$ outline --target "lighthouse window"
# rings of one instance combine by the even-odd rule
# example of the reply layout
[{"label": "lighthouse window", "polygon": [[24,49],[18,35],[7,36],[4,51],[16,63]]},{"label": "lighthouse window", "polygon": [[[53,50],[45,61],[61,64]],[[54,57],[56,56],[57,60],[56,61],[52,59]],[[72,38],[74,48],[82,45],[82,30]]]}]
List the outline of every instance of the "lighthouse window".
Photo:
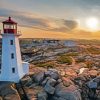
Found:
[{"label": "lighthouse window", "polygon": [[10,44],[13,45],[13,40],[10,40]]},{"label": "lighthouse window", "polygon": [[0,65],[0,70],[1,68],[1,63]]},{"label": "lighthouse window", "polygon": [[15,73],[15,68],[12,68],[12,73]]},{"label": "lighthouse window", "polygon": [[11,56],[12,59],[14,59],[14,53],[12,53]]}]

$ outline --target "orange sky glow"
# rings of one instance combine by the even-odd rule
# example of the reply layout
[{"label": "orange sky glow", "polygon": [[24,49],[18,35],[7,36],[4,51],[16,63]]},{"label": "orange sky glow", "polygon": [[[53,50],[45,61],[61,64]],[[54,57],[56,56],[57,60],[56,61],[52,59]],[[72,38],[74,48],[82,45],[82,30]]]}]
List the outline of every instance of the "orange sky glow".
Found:
[{"label": "orange sky glow", "polygon": [[20,31],[22,35],[21,38],[45,38],[64,39],[96,39],[100,40],[100,16],[99,12],[100,6],[100,0],[58,0],[29,0],[31,1],[23,0],[9,0],[9,2],[6,0],[0,0],[0,30],[2,30],[3,32],[2,25],[2,21],[6,20],[9,16],[13,17],[11,18],[18,23],[18,31]]}]

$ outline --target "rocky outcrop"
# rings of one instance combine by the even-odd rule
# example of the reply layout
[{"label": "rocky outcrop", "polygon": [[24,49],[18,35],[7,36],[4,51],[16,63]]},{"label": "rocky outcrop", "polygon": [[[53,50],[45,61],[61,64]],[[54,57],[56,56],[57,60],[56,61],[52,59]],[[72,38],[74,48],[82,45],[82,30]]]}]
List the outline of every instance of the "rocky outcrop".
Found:
[{"label": "rocky outcrop", "polygon": [[56,80],[59,79],[59,75],[57,70],[55,69],[47,69],[49,70],[45,72],[45,76],[47,77],[51,77],[51,78]]},{"label": "rocky outcrop", "polygon": [[47,81],[47,82],[45,86],[44,87],[45,91],[50,94],[54,94],[55,90],[54,85],[56,84],[56,80],[51,78]]},{"label": "rocky outcrop", "polygon": [[100,96],[100,87],[99,89],[100,85],[100,77],[96,76],[98,77],[92,79],[89,75],[89,78],[87,75],[86,77],[81,75],[82,76],[80,76],[75,79],[74,78],[75,85],[76,83],[77,87],[78,85],[81,90],[82,98],[84,100],[99,100],[100,99],[99,94]]},{"label": "rocky outcrop", "polygon": [[[63,75],[56,70],[54,69],[49,69],[46,71],[42,71],[34,74],[30,76],[26,76],[23,78],[22,78],[20,82],[16,84],[17,89],[16,91],[15,84],[0,84],[0,100],[19,100],[23,99],[34,100],[100,100],[100,76],[96,76],[99,74],[97,72],[92,70],[92,71],[86,69],[86,70],[79,74],[73,71],[72,69],[68,70],[65,71],[65,75],[61,76]],[[72,72],[72,76],[71,74]]]},{"label": "rocky outcrop", "polygon": [[0,100],[4,100],[3,99],[0,95]]},{"label": "rocky outcrop", "polygon": [[39,92],[37,97],[38,99],[39,100],[47,100],[48,96],[48,94],[44,91],[40,92]]},{"label": "rocky outcrop", "polygon": [[[35,82],[32,84],[36,84],[35,83],[40,86],[43,87],[44,91],[39,92],[37,95],[37,99],[40,100],[82,100],[81,97],[80,91],[78,87],[69,79],[63,77],[62,79],[61,77],[57,70],[53,69],[49,69],[45,72],[41,72],[32,76],[32,80]],[[30,85],[33,86],[34,88],[34,85]],[[37,84],[38,83],[40,84]]]},{"label": "rocky outcrop", "polygon": [[35,82],[41,84],[42,80],[43,82],[44,76],[44,72],[40,72],[33,75],[35,76],[32,77]]},{"label": "rocky outcrop", "polygon": [[81,97],[80,91],[79,90],[76,86],[72,85],[71,85],[67,87],[66,88],[63,84],[59,84],[56,86],[56,89],[55,93],[56,97],[58,97],[62,98],[66,100],[82,100]]},{"label": "rocky outcrop", "polygon": [[17,91],[14,87],[14,84],[2,82],[0,84],[1,84],[0,87],[0,93],[1,97],[0,100],[2,100],[2,98],[5,100],[21,100],[21,99]]}]

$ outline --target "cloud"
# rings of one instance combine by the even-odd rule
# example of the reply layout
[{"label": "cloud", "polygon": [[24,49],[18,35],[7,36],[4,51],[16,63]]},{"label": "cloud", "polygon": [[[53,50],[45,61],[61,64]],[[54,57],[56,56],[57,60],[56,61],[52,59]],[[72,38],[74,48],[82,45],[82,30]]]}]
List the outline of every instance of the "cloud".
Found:
[{"label": "cloud", "polygon": [[44,17],[40,15],[35,14],[27,12],[21,12],[10,10],[4,9],[0,9],[0,16],[3,21],[5,17],[5,19],[9,16],[13,17],[17,22],[18,22],[19,26],[28,27],[39,29],[49,31],[63,32],[67,32],[72,30],[76,28],[77,26],[77,22],[73,20],[68,20],[60,19],[50,18]]},{"label": "cloud", "polygon": [[68,20],[64,20],[64,25],[68,27],[69,27],[70,31],[71,30],[77,27],[78,23],[76,21]]}]

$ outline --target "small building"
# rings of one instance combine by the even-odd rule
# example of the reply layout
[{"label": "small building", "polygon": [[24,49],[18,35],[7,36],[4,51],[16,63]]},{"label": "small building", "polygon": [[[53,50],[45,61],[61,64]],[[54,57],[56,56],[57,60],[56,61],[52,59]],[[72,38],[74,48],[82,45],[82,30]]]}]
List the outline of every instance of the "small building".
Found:
[{"label": "small building", "polygon": [[12,17],[9,17],[9,19],[3,22],[3,33],[1,34],[2,38],[2,56],[1,60],[0,75],[0,81],[2,81],[15,82],[15,83],[19,82],[22,77],[27,74],[28,74],[29,70],[29,63],[27,62],[22,62],[20,48],[19,42],[19,38],[18,37],[22,34],[18,34],[17,31],[17,23],[10,18]]},{"label": "small building", "polygon": [[71,40],[66,40],[63,42],[64,46],[71,47],[77,46],[76,42]]},{"label": "small building", "polygon": [[59,40],[53,40],[49,39],[45,39],[42,41],[44,45],[49,46],[57,46],[59,44]]}]

